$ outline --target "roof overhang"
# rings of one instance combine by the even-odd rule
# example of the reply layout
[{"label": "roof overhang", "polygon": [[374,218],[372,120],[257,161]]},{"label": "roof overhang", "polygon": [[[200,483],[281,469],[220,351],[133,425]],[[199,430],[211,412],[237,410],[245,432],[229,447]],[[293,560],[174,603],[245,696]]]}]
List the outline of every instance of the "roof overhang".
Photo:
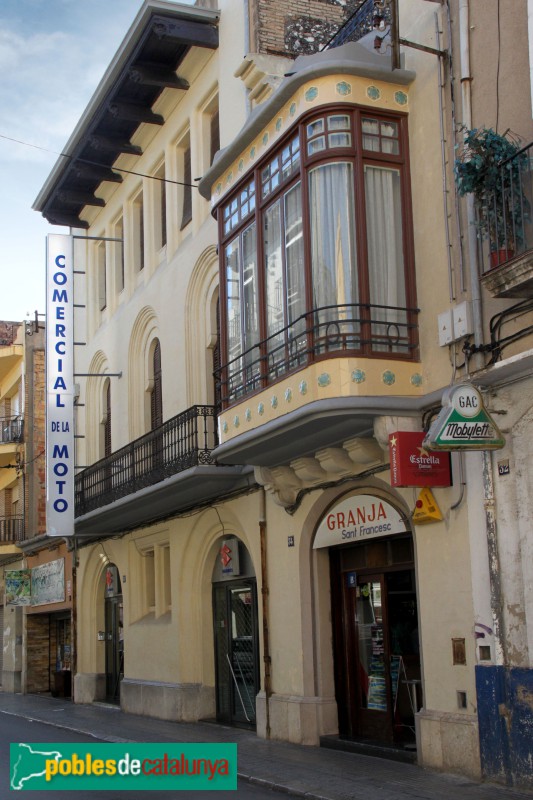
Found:
[{"label": "roof overhang", "polygon": [[89,227],[80,215],[85,206],[106,204],[94,193],[103,181],[120,182],[123,178],[111,168],[120,154],[142,155],[142,150],[130,141],[142,123],[161,125],[165,122],[162,116],[153,112],[152,107],[166,87],[181,92],[188,90],[188,82],[178,75],[180,66],[192,47],[216,49],[218,45],[218,12],[164,0],[145,0],[109,67],[36,199],[33,208],[41,212],[50,223],[72,227]]}]

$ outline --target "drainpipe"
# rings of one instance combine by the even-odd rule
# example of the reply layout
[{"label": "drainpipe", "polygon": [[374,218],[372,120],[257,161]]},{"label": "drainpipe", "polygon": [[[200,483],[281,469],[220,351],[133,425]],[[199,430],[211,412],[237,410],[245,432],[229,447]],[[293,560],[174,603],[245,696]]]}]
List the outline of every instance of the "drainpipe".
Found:
[{"label": "drainpipe", "polygon": [[272,692],[271,683],[271,663],[269,639],[269,591],[267,561],[266,522],[266,499],[265,490],[262,486],[260,493],[259,529],[260,533],[261,567],[262,597],[262,614],[264,681],[266,716],[265,724],[266,732],[266,738],[269,739],[271,734],[270,721],[270,700]]},{"label": "drainpipe", "polygon": [[482,451],[484,500],[490,587],[490,598],[493,626],[494,644],[495,650],[493,662],[500,666],[506,664],[504,636],[502,591],[496,515],[491,451]]},{"label": "drainpipe", "polygon": [[[491,612],[494,628],[494,662],[498,665],[505,664],[505,655],[502,592],[500,573],[500,563],[498,545],[498,537],[492,461],[490,451],[482,451],[482,463],[484,506],[489,571]],[[471,194],[467,196],[468,243],[474,334],[475,345],[481,345],[483,341],[483,333],[481,291],[479,278],[478,245],[475,224],[474,198]],[[469,0],[459,0],[459,21],[463,123],[469,131],[472,127],[469,27]],[[484,367],[482,353],[475,353],[473,367],[478,368]]]},{"label": "drainpipe", "polygon": [[[483,331],[481,297],[479,274],[478,247],[477,234],[475,224],[475,210],[473,194],[469,194],[466,199],[467,221],[467,239],[468,245],[474,338],[475,345],[480,346],[483,341]],[[463,124],[469,131],[472,127],[471,83],[472,79],[470,72],[469,9],[469,0],[459,0],[460,65]],[[473,355],[474,362],[473,367],[479,368],[483,367],[483,358],[481,352]]]}]

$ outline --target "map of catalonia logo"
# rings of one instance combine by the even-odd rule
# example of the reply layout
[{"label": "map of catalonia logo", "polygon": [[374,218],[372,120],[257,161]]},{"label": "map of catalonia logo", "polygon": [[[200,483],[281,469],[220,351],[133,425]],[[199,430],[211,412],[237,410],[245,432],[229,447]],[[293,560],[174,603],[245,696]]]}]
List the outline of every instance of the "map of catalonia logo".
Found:
[{"label": "map of catalonia logo", "polygon": [[117,790],[120,784],[120,791],[129,790],[237,790],[237,745],[233,743],[168,743],[97,743],[85,744],[11,743],[10,748],[10,788],[15,791],[26,790]]}]

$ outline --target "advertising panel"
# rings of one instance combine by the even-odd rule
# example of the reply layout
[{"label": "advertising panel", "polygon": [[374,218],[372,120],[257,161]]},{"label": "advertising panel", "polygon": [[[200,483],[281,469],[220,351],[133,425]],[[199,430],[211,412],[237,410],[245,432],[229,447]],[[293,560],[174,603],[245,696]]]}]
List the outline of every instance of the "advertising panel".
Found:
[{"label": "advertising panel", "polygon": [[47,244],[46,363],[46,462],[47,484],[47,535],[52,536],[72,537],[74,531],[74,388],[73,329],[73,236],[52,234],[47,237]]}]

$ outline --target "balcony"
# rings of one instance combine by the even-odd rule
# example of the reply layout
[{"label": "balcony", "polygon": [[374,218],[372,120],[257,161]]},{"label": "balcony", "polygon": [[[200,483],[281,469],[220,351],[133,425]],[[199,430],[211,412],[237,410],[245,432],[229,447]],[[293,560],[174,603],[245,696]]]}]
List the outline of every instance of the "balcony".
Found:
[{"label": "balcony", "polygon": [[21,542],[24,538],[24,519],[21,517],[0,517],[0,545],[5,544],[11,544]]},{"label": "balcony", "polygon": [[[477,210],[480,235],[480,243],[482,270],[481,280],[486,289],[495,297],[506,298],[530,298],[533,290],[533,224],[532,215],[533,193],[533,142],[500,165],[500,180],[498,190],[487,195]],[[485,239],[481,238],[481,231],[486,231]]]},{"label": "balcony", "polygon": [[418,361],[418,309],[371,305],[344,304],[315,309],[233,359],[217,372],[223,408],[219,416],[219,444],[215,452],[218,461],[227,464],[250,464],[270,467],[283,465],[354,438],[372,436],[374,420],[378,415],[419,414],[425,391],[421,367]]},{"label": "balcony", "polygon": [[327,44],[325,49],[329,49],[338,47],[349,42],[357,42],[365,36],[372,32],[379,33],[377,29],[378,25],[381,20],[388,26],[391,22],[391,13],[390,6],[382,3],[377,4],[376,0],[363,0],[342,27],[336,32],[334,36]]},{"label": "balcony", "polygon": [[0,418],[0,445],[12,443],[18,443],[23,441],[23,436],[24,428],[23,419],[19,417],[12,417],[8,418]]},{"label": "balcony", "polygon": [[242,467],[218,467],[213,456],[213,450],[217,442],[216,427],[216,409],[212,406],[193,406],[146,434],[78,473],[75,480],[75,533],[90,534],[129,530],[212,500],[247,484],[247,477]]},{"label": "balcony", "polygon": [[320,360],[333,358],[342,355],[358,354],[381,359],[387,358],[414,360],[418,347],[417,309],[365,304],[343,304],[318,308],[301,316],[292,323],[230,361],[216,373],[223,407],[228,407],[259,390],[277,383],[283,378]]}]

